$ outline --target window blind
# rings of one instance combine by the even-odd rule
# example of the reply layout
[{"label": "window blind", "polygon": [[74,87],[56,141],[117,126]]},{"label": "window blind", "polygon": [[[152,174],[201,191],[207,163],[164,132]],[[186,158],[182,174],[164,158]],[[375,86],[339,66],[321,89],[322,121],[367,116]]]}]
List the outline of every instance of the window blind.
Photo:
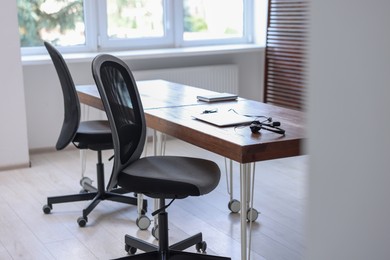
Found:
[{"label": "window blind", "polygon": [[305,103],[306,57],[308,41],[307,40],[309,25],[309,0],[269,0],[266,45],[264,96],[264,102],[276,105],[299,110],[303,110]]}]

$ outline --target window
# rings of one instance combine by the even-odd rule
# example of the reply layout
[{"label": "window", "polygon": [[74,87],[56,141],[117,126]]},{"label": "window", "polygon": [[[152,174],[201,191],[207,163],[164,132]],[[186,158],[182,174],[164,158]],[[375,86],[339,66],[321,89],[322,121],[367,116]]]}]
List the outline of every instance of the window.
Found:
[{"label": "window", "polygon": [[164,37],[164,8],[162,0],[154,0],[134,1],[124,4],[116,0],[107,0],[106,16],[107,18],[107,37],[112,38],[117,38],[121,39],[132,38],[155,37]]},{"label": "window", "polygon": [[243,16],[244,12],[243,7],[243,1],[237,0],[230,1],[226,6],[226,0],[203,1],[205,0],[184,0],[184,4],[183,8],[184,12],[183,20],[184,26],[183,41],[195,40],[216,39],[239,38],[244,36],[243,25]]},{"label": "window", "polygon": [[251,42],[252,36],[252,0],[98,0],[17,0],[20,38],[23,54],[43,52],[43,41],[48,41],[58,46],[64,51],[77,51],[121,49],[136,49],[193,46],[216,44],[243,43]]}]

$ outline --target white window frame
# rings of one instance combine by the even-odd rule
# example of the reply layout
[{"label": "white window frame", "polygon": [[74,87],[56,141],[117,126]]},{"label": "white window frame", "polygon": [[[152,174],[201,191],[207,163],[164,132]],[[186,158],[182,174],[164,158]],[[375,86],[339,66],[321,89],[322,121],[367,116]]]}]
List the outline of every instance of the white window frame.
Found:
[{"label": "white window frame", "polygon": [[99,49],[107,50],[108,49],[139,49],[158,48],[171,47],[173,44],[173,29],[171,25],[172,15],[172,0],[163,0],[164,15],[163,19],[164,27],[164,37],[145,37],[139,38],[117,39],[110,39],[107,34],[107,18],[106,20],[107,9],[106,0],[97,0],[98,5],[99,29],[97,39],[98,37],[98,43]]},{"label": "white window frame", "polygon": [[[79,46],[68,46],[64,47],[58,46],[59,51],[63,53],[94,52],[102,51],[125,50],[156,49],[214,45],[237,44],[253,43],[253,15],[254,0],[243,0],[244,8],[244,20],[243,37],[219,39],[183,41],[183,0],[163,0],[164,12],[165,36],[160,38],[152,37],[148,38],[110,39],[107,35],[107,19],[101,18],[106,16],[106,0],[84,0],[84,10],[85,32],[86,41],[85,45]],[[44,47],[23,47],[21,50],[23,55],[46,54]]]},{"label": "white window frame", "polygon": [[220,39],[197,40],[185,41],[183,38],[183,34],[184,30],[183,25],[183,0],[175,0],[175,13],[176,15],[174,19],[175,23],[175,33],[177,33],[177,37],[175,39],[175,47],[189,47],[211,45],[238,44],[249,43],[253,41],[253,0],[243,0],[243,10],[244,14],[243,21],[243,37],[236,37]]}]

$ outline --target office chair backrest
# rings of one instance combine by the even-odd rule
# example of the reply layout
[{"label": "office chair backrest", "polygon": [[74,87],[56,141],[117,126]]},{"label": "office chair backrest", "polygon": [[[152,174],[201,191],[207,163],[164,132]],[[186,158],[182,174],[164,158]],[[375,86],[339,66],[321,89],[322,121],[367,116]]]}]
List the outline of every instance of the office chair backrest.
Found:
[{"label": "office chair backrest", "polygon": [[113,137],[114,149],[114,155],[115,157],[113,171],[108,187],[109,190],[117,184],[117,174],[124,168],[140,158],[145,143],[146,133],[146,126],[144,113],[141,101],[134,78],[129,68],[122,60],[110,55],[103,54],[96,57],[92,63],[92,73],[102,99],[107,116],[109,120]]},{"label": "office chair backrest", "polygon": [[58,139],[56,145],[56,149],[60,150],[66,147],[74,138],[80,122],[80,106],[78,96],[75,87],[74,83],[69,70],[62,56],[54,46],[47,42],[43,42],[51,58],[57,72],[60,82],[62,90],[64,102],[64,118],[62,128]]}]

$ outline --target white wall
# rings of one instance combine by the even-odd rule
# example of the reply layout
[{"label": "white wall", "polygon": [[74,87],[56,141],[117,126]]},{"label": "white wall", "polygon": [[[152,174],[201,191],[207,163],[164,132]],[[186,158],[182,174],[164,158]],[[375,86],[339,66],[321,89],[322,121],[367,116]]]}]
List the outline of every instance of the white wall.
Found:
[{"label": "white wall", "polygon": [[306,260],[390,259],[390,136],[390,124],[389,120],[390,104],[390,1],[345,0],[312,0],[311,4],[312,12],[311,42],[309,72],[309,150],[310,158],[309,185],[308,231]]},{"label": "white wall", "polygon": [[[51,61],[49,63],[36,65],[23,65],[23,75],[25,86],[27,114],[28,130],[28,140],[30,149],[37,149],[54,147],[58,137],[62,123],[63,115],[63,107],[62,95],[57,75]],[[264,51],[259,49],[249,52],[211,55],[203,55],[168,58],[142,59],[132,59],[127,61],[132,70],[143,70],[167,68],[184,67],[220,64],[237,64],[239,68],[239,95],[243,97],[259,100],[263,100],[263,91]],[[70,70],[76,84],[94,84],[93,79],[91,74],[90,61],[74,63],[70,61],[67,61]],[[92,109],[93,116],[99,117],[99,113]],[[44,129],[41,125],[45,125]]]},{"label": "white wall", "polygon": [[16,8],[16,1],[4,1],[2,4],[2,13],[0,16],[0,31],[1,35],[0,50],[0,74],[1,82],[0,87],[1,91],[0,98],[0,120],[1,124],[0,129],[0,169],[27,166],[29,162],[27,139],[26,118],[22,68],[20,58],[20,50]]}]

